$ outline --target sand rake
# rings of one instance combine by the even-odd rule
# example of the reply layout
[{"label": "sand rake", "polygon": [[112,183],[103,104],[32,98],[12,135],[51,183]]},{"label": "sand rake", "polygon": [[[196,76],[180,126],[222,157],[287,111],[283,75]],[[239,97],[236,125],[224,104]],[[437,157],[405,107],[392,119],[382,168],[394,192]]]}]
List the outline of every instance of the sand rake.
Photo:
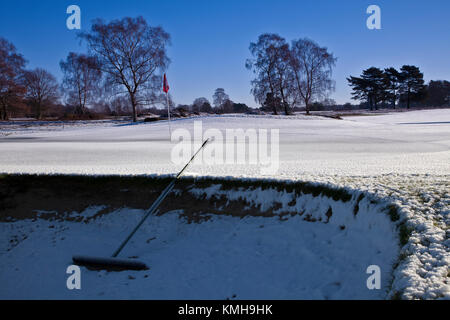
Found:
[{"label": "sand rake", "polygon": [[111,270],[144,270],[149,269],[145,263],[136,260],[128,259],[122,259],[116,258],[119,254],[133,236],[149,216],[154,214],[160,205],[174,187],[176,182],[187,168],[193,161],[197,155],[206,145],[210,141],[207,139],[189,161],[170,183],[146,212],[141,220],[133,230],[115,251],[111,257],[101,257],[81,256],[77,255],[72,257],[74,264],[100,270],[102,269]]}]

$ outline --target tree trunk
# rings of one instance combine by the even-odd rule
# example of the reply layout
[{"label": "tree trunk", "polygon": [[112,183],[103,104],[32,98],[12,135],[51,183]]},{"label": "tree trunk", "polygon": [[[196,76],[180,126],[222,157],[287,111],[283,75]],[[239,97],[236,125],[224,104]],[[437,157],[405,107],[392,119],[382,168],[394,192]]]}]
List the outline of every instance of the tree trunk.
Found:
[{"label": "tree trunk", "polygon": [[38,121],[39,120],[42,118],[41,106],[41,102],[38,102],[37,104],[37,108],[36,112],[37,111],[36,113],[38,114],[36,116]]},{"label": "tree trunk", "polygon": [[407,109],[411,108],[410,107],[410,90],[408,87],[407,98]]},{"label": "tree trunk", "polygon": [[4,102],[2,105],[1,119],[2,120],[8,120],[8,117],[6,105]]},{"label": "tree trunk", "polygon": [[275,95],[272,88],[272,86],[270,83],[271,88],[271,92],[272,96],[271,102],[273,110],[273,114],[276,115],[278,115],[277,108],[276,110],[277,106],[274,99],[275,99]]},{"label": "tree trunk", "polygon": [[393,109],[396,109],[396,99],[397,101],[396,97],[396,93],[397,94],[395,89],[394,88],[393,98],[392,103],[393,101]]},{"label": "tree trunk", "polygon": [[282,101],[283,106],[285,111],[285,115],[288,115],[288,108],[286,100],[285,102],[285,97],[283,88],[280,85],[280,90]]},{"label": "tree trunk", "polygon": [[136,107],[136,102],[135,97],[133,93],[130,93],[130,98],[132,106],[132,114],[133,122],[137,122]]}]

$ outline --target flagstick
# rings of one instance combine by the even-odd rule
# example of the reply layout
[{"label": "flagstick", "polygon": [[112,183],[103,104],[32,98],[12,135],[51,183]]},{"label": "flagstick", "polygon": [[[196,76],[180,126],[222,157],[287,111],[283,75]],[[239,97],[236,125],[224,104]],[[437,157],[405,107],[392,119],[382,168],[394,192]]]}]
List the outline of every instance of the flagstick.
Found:
[{"label": "flagstick", "polygon": [[169,140],[171,140],[171,123],[170,110],[170,106],[169,101],[168,92],[166,92],[166,96],[168,112],[168,116],[169,130]]}]

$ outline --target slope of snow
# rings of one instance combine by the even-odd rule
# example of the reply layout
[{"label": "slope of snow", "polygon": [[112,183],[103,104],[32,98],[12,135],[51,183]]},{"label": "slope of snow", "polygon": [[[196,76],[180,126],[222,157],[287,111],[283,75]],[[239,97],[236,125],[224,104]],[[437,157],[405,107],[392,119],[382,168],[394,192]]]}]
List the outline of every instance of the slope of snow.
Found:
[{"label": "slope of snow", "polygon": [[400,222],[404,223],[410,233],[409,241],[401,248],[398,264],[394,272],[394,278],[390,298],[419,299],[450,299],[450,199],[450,175],[394,175],[382,175],[375,177],[335,177],[330,179],[334,185],[356,188],[367,191],[386,202],[394,204],[400,208]]},{"label": "slope of snow", "polygon": [[[66,285],[66,269],[73,254],[108,256],[144,214],[141,210],[122,209],[88,222],[48,221],[39,219],[33,222],[26,220],[9,223],[0,223],[1,244],[0,251],[0,299],[227,299],[385,299],[392,280],[392,267],[398,255],[397,234],[387,215],[380,212],[380,206],[371,206],[368,199],[361,201],[361,209],[355,218],[351,204],[328,199],[303,196],[296,205],[316,217],[323,216],[330,206],[334,211],[328,222],[308,222],[298,215],[283,219],[276,217],[251,217],[241,218],[215,214],[206,222],[189,224],[175,211],[150,218],[123,252],[123,257],[137,257],[151,267],[149,271],[126,271],[120,272],[90,271],[83,267],[81,274],[81,290],[67,290]],[[381,290],[369,290],[366,285],[368,275],[365,270],[371,265],[378,265],[381,269]],[[255,197],[256,204],[279,198],[276,192],[267,190],[263,197]],[[70,213],[71,218],[79,214],[86,219],[102,208],[90,208],[81,213]],[[220,192],[209,191],[210,196],[219,196]]]}]

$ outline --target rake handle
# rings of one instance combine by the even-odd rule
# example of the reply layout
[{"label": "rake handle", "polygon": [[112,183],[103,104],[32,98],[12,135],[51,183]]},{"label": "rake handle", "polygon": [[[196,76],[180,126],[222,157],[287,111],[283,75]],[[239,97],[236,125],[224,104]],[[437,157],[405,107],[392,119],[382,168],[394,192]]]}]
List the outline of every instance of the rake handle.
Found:
[{"label": "rake handle", "polygon": [[176,182],[183,173],[192,162],[200,151],[204,148],[209,141],[209,139],[206,139],[196,153],[192,156],[190,160],[177,175],[163,191],[160,195],[155,201],[149,209],[141,220],[133,230],[128,236],[115,251],[112,256],[112,258],[116,258],[118,255],[133,236],[136,232],[146,220],[148,217],[154,213],[162,202],[172,190],[174,187]]}]

